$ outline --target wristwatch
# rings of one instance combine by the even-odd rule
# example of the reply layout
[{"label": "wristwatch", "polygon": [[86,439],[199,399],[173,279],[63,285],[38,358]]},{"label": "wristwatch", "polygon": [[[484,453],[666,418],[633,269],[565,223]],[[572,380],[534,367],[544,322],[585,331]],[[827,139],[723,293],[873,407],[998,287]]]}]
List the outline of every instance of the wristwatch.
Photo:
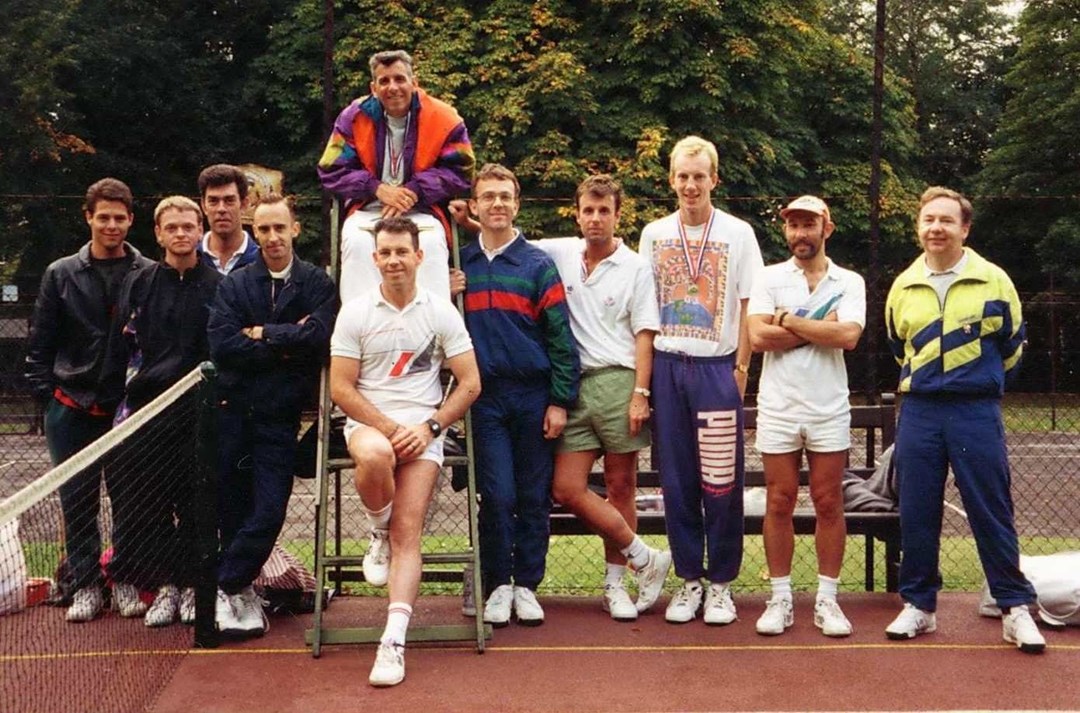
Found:
[{"label": "wristwatch", "polygon": [[438,421],[433,418],[426,421],[429,428],[432,433],[433,437],[438,438],[442,431],[442,427]]},{"label": "wristwatch", "polygon": [[650,398],[651,392],[648,388],[642,387],[636,387],[633,389],[633,393],[641,395],[646,398]]},{"label": "wristwatch", "polygon": [[747,374],[749,370],[749,364],[736,364],[734,367],[734,371],[740,373]]}]

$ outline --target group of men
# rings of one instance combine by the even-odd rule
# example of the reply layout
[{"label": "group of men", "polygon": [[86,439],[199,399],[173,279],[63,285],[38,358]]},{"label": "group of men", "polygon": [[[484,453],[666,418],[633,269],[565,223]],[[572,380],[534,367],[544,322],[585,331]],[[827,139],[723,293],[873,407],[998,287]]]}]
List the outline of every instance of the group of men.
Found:
[{"label": "group of men", "polygon": [[[863,279],[828,260],[825,248],[835,226],[825,201],[802,195],[780,211],[791,259],[765,268],[751,225],[713,206],[719,159],[712,143],[692,135],[675,144],[668,177],[679,209],[645,227],[636,253],[616,236],[624,194],[611,176],[590,176],[577,189],[574,214],[582,237],[528,242],[514,224],[522,199],[515,174],[497,163],[476,168],[465,123],[453,108],[420,90],[409,54],[394,50],[371,56],[371,93],[343,110],[318,166],[323,185],[349,202],[342,247],[341,314],[335,289],[323,272],[294,256],[291,246],[300,228],[290,203],[275,195],[255,208],[254,239],[239,225],[247,183],[224,165],[204,170],[198,185],[210,230],[199,242],[200,206],[181,198],[164,199],[155,214],[155,230],[166,257],[153,265],[123,240],[133,220],[130,190],[111,178],[91,186],[85,207],[92,240],[78,254],[52,264],[42,280],[27,371],[48,406],[45,431],[56,463],[108,429],[125,390],[116,372],[114,341],[133,370],[121,415],[137,408],[209,354],[221,368],[219,629],[242,636],[263,633],[267,625],[250,585],[280,530],[290,491],[299,412],[329,345],[331,396],[347,417],[345,436],[371,540],[362,565],[366,581],[390,588],[387,620],[369,679],[374,686],[394,686],[404,678],[404,645],[421,573],[420,534],[442,462],[445,431],[471,408],[479,491],[484,619],[495,627],[544,621],[536,590],[543,578],[552,497],[604,538],[604,608],[617,621],[631,621],[657,602],[672,564],[681,584],[666,606],[667,621],[727,625],[738,618],[730,586],[740,570],[743,548],[743,403],[752,352],[764,352],[756,435],[768,488],[764,535],[772,594],[755,627],[763,635],[779,635],[792,625],[792,518],[804,450],[817,519],[818,586],[812,621],[829,637],[853,632],[836,599],[845,539],[841,478],[851,439],[844,351],[855,347],[866,321]],[[954,469],[1008,640],[1033,653],[1045,645],[1026,609],[1035,594],[1019,569],[1000,410],[1005,378],[1018,364],[1025,336],[1017,296],[1005,273],[963,245],[971,225],[971,203],[953,191],[932,187],[921,199],[917,233],[924,252],[892,287],[886,313],[889,341],[902,368],[897,454],[903,535],[902,612],[886,631],[891,639],[933,632],[943,487],[948,466]],[[62,489],[69,559],[79,585],[67,619],[91,620],[102,607],[96,555],[96,475],[76,478]],[[661,481],[670,551],[649,547],[635,532],[637,455],[650,441]],[[187,573],[128,581],[117,569],[120,608],[149,583],[159,587],[147,624],[187,617]],[[461,251],[460,271],[448,267],[449,214],[478,236]],[[606,499],[587,488],[588,474],[602,456]],[[443,397],[439,370],[453,372],[455,388]],[[636,602],[624,586],[628,571],[635,576]],[[464,317],[448,298],[463,291]],[[114,533],[120,564],[125,537]]]},{"label": "group of men", "polygon": [[[453,109],[420,90],[409,54],[396,50],[371,57],[371,93],[343,110],[318,168],[325,187],[351,202],[343,237],[343,290],[364,290],[347,273],[376,266],[385,287],[344,305],[353,332],[334,343],[334,398],[350,417],[348,445],[357,463],[357,487],[373,531],[363,568],[366,580],[391,583],[388,620],[369,680],[373,685],[395,685],[403,679],[405,634],[419,579],[419,527],[431,493],[432,466],[412,484],[416,460],[438,463],[442,452],[432,446],[455,416],[471,405],[478,474],[485,622],[539,625],[545,616],[535,591],[543,577],[552,496],[603,538],[606,564],[603,606],[616,621],[632,620],[656,603],[671,563],[683,583],[667,603],[666,620],[726,625],[738,617],[729,586],[742,565],[743,402],[752,351],[765,353],[758,404],[757,447],[762,454],[768,490],[764,537],[773,593],[755,627],[763,635],[781,634],[794,623],[790,573],[794,539],[792,521],[804,451],[817,518],[818,586],[812,621],[828,636],[848,636],[853,630],[836,599],[845,540],[841,479],[850,443],[850,406],[843,352],[855,348],[866,321],[863,278],[827,259],[825,246],[835,227],[823,200],[803,195],[780,211],[791,259],[765,269],[750,225],[714,207],[710,194],[719,182],[717,152],[710,142],[689,136],[672,149],[669,178],[679,210],[645,227],[637,254],[616,237],[623,192],[607,175],[585,179],[574,198],[581,238],[527,241],[513,224],[521,202],[518,179],[505,167],[488,163],[475,174],[465,125]],[[1006,372],[1016,368],[1024,337],[1018,302],[1005,274],[962,246],[971,222],[970,204],[956,192],[934,188],[921,201],[919,237],[925,252],[898,281],[889,299],[889,338],[903,367],[897,461],[902,483],[909,472],[920,488],[902,487],[904,609],[886,631],[890,638],[908,638],[933,630],[941,511],[922,486],[941,489],[949,464],[960,471],[965,502],[980,515],[974,532],[995,595],[1005,611],[1004,637],[1028,652],[1045,646],[1026,609],[1035,595],[1020,572],[1001,431],[992,427]],[[663,491],[670,552],[650,548],[635,533],[637,453],[651,441]],[[954,440],[975,437],[942,417],[938,401],[963,410],[970,401],[984,409],[993,452],[975,465]],[[444,202],[471,185],[470,198],[445,206],[477,239],[461,251],[461,274],[446,270]],[[437,296],[464,291],[464,326],[449,316],[426,320],[423,335],[405,314],[429,312]],[[445,360],[461,384],[440,407],[434,374]],[[587,488],[588,474],[602,455],[606,499]],[[636,603],[623,585],[628,566],[637,581]],[[946,292],[964,293],[964,304],[944,310]],[[425,387],[423,399],[404,388],[412,376]],[[918,445],[929,434],[940,444],[931,451]]]},{"label": "group of men", "polygon": [[[278,194],[264,197],[254,211],[253,235],[244,230],[240,216],[248,206],[248,178],[235,166],[217,164],[203,170],[197,180],[201,204],[183,196],[166,196],[154,209],[154,232],[164,257],[154,263],[125,240],[135,218],[132,191],[119,179],[104,178],[88,188],[84,208],[91,239],[77,254],[53,262],[45,271],[35,308],[26,363],[28,380],[45,405],[45,433],[52,461],[57,465],[159,396],[201,362],[212,358],[218,366],[220,399],[217,405],[219,520],[220,546],[216,618],[223,635],[241,637],[261,635],[268,625],[252,585],[280,533],[291,488],[300,414],[313,390],[326,353],[338,305],[336,289],[324,271],[294,256],[293,244],[300,230],[292,203]],[[195,622],[195,601],[190,522],[191,468],[105,467],[104,476],[111,502],[113,556],[107,565],[114,607],[124,617],[143,616],[148,627]],[[94,468],[76,475],[60,487],[67,559],[75,593],[65,616],[69,622],[89,622],[102,611],[104,574],[99,564],[101,541],[98,521],[102,473]],[[150,604],[141,598],[141,591],[157,592]],[[204,212],[209,230],[203,235]]]}]

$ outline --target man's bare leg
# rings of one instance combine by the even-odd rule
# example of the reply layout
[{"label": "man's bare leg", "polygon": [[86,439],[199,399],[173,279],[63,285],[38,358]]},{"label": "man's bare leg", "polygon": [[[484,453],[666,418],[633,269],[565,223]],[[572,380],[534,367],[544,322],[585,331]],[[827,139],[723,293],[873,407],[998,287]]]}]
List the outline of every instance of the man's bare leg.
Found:
[{"label": "man's bare leg", "polygon": [[815,542],[819,573],[832,578],[839,577],[843,560],[846,541],[846,525],[844,517],[842,479],[848,451],[817,453],[807,451],[810,470],[810,492],[816,515]]},{"label": "man's bare leg", "polygon": [[796,451],[787,454],[762,454],[767,491],[767,503],[763,526],[763,538],[770,578],[790,576],[794,545],[793,515],[798,493],[799,470],[802,452]]},{"label": "man's bare leg", "polygon": [[[638,451],[618,454],[604,453],[604,477],[608,503],[617,510],[632,533],[636,533],[637,516],[636,501],[636,483]],[[605,538],[604,543],[606,564],[626,565],[626,557],[620,552],[620,548]]]}]

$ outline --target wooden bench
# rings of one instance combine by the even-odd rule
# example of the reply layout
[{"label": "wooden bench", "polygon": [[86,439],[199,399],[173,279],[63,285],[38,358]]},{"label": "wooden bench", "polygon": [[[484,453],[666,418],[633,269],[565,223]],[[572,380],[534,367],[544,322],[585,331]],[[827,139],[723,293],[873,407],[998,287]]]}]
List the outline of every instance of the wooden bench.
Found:
[{"label": "wooden bench", "polygon": [[[886,589],[891,592],[897,591],[900,555],[900,526],[898,512],[869,512],[847,511],[845,515],[848,535],[862,535],[865,539],[865,590],[873,592],[875,581],[875,541],[883,542],[885,547]],[[877,448],[885,449],[893,443],[895,435],[895,406],[892,394],[885,394],[881,405],[851,407],[852,431],[861,432],[866,455],[861,465],[847,467],[848,471],[867,479],[875,471]],[[591,534],[584,524],[571,513],[556,505],[552,511],[550,522],[552,535],[576,535]],[[638,510],[638,534],[658,535],[666,534],[663,512]],[[817,519],[812,507],[797,507],[794,516],[794,530],[797,535],[813,535]],[[661,486],[656,470],[643,470],[638,473],[637,490],[654,490]],[[744,519],[745,535],[762,535],[764,516],[749,514]],[[744,487],[765,487],[764,472],[747,469]],[[745,428],[750,431],[756,427],[756,408],[747,407],[745,411]],[[603,492],[603,473],[594,472],[590,476],[590,487]],[[805,469],[800,472],[800,486],[808,486],[808,473]],[[853,438],[853,448],[858,441]]]}]

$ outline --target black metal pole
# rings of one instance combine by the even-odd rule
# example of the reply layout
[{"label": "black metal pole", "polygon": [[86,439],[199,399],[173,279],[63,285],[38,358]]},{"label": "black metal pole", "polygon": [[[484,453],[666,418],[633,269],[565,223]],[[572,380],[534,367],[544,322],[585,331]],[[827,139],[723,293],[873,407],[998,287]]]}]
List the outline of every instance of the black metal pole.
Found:
[{"label": "black metal pole", "polygon": [[217,593],[218,529],[217,477],[216,466],[218,459],[216,366],[207,360],[200,367],[203,378],[198,424],[198,440],[199,456],[195,476],[191,511],[194,517],[196,565],[196,616],[194,638],[194,648],[217,648],[221,642],[215,619],[215,606]]},{"label": "black metal pole", "polygon": [[873,308],[867,313],[866,348],[868,356],[866,386],[868,403],[878,403],[882,387],[878,379],[879,335],[882,317],[879,305],[883,303],[879,259],[882,139],[886,22],[886,0],[877,0],[874,46],[873,104],[871,135],[871,157],[869,190],[870,216],[869,272],[866,278],[869,303]]}]

